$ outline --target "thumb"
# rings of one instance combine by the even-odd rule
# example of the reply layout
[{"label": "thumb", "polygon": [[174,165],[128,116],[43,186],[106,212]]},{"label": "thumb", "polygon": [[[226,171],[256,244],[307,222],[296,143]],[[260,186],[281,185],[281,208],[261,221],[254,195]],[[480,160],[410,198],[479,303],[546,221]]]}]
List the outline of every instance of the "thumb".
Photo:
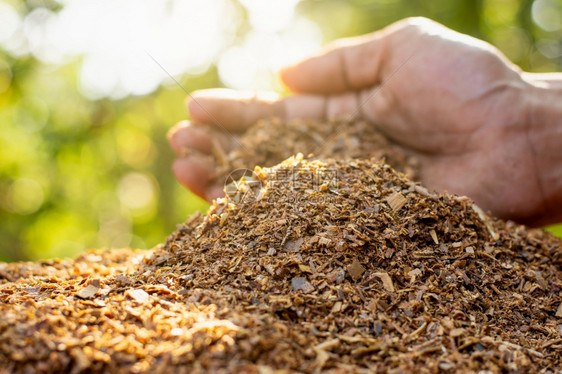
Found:
[{"label": "thumb", "polygon": [[367,35],[340,40],[325,49],[315,56],[306,59],[294,65],[282,69],[280,73],[282,80],[288,88],[297,93],[308,93],[325,95],[354,90],[359,90],[377,84],[381,81],[382,64],[385,59],[385,55],[387,40],[387,29]]}]

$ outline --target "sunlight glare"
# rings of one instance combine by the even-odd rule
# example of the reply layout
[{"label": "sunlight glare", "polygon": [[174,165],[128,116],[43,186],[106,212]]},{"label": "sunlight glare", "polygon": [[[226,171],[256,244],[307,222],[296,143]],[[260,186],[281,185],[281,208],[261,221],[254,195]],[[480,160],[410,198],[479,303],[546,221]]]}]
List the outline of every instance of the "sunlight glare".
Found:
[{"label": "sunlight glare", "polygon": [[[78,88],[86,96],[92,99],[107,97],[117,99],[130,95],[143,95],[153,92],[164,80],[169,79],[168,74],[152,60],[151,56],[160,63],[169,74],[176,76],[192,70],[205,71],[215,59],[224,42],[224,29],[230,25],[225,5],[226,0],[172,0],[164,2],[157,0],[75,0],[60,2],[65,6],[57,13],[40,7],[33,10],[24,19],[23,33],[33,55],[45,63],[58,64],[79,56],[83,59]],[[0,20],[6,20],[0,27],[0,38],[11,36],[18,31],[17,14],[9,5],[1,7]]]},{"label": "sunlight glare", "polygon": [[274,0],[239,0],[248,9],[250,25],[256,30],[260,32],[273,32],[280,31],[286,27],[291,21],[293,19],[295,8],[299,0],[286,0],[282,1]]},{"label": "sunlight glare", "polygon": [[544,30],[549,32],[556,31],[562,29],[562,5],[560,1],[546,0],[534,0],[532,7],[532,16],[535,23]]},{"label": "sunlight glare", "polygon": [[280,67],[297,60],[318,49],[323,38],[317,25],[297,15],[295,9],[300,0],[240,0],[248,13],[250,29],[240,37],[236,33],[240,26],[240,9],[233,6],[232,0],[167,0],[58,0],[62,7],[57,13],[41,6],[34,9],[22,20],[16,10],[9,5],[0,2],[0,44],[10,52],[19,54],[29,52],[44,63],[61,65],[80,57],[82,62],[78,77],[78,89],[84,95],[93,100],[105,98],[119,99],[132,95],[146,95],[156,90],[160,84],[171,82],[170,76],[204,73],[213,63],[217,64],[220,79],[227,87],[242,89],[282,89],[276,75]]},{"label": "sunlight glare", "polygon": [[276,32],[263,31],[259,29],[255,29],[249,32],[242,43],[226,50],[221,56],[218,62],[219,75],[222,81],[227,87],[244,90],[248,89],[263,90],[278,90],[283,89],[276,78],[276,72],[282,67],[295,62],[317,51],[322,44],[322,34],[317,25],[303,18],[296,16],[280,30]]},{"label": "sunlight glare", "polygon": [[20,16],[14,8],[8,4],[0,2],[0,44],[2,44],[9,40],[14,34],[17,30],[20,25],[21,21]]}]

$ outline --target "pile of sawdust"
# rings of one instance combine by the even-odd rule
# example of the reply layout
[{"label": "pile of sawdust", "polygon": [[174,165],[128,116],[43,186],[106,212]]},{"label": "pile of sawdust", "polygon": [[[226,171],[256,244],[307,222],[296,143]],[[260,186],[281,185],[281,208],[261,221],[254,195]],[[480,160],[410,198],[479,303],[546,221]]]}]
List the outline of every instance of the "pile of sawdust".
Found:
[{"label": "pile of sawdust", "polygon": [[434,194],[377,160],[307,160],[295,156],[272,168],[255,170],[254,174],[230,186],[228,196],[215,202],[205,216],[194,215],[160,247],[144,255],[133,251],[91,252],[73,261],[2,265],[1,269],[0,364],[6,371],[37,372],[61,371],[202,372],[211,371],[268,373],[280,370],[303,372],[366,372],[400,370],[426,372],[491,371],[553,372],[562,365],[562,241],[541,231],[488,217],[467,198]]},{"label": "pile of sawdust", "polygon": [[219,183],[230,182],[228,178],[233,170],[248,169],[253,170],[256,165],[268,167],[273,166],[294,155],[301,153],[308,158],[325,159],[380,159],[398,171],[402,172],[411,180],[419,180],[419,163],[416,157],[381,133],[373,124],[363,121],[335,120],[322,122],[297,120],[286,122],[275,119],[259,121],[234,142],[235,146],[228,154],[215,144],[214,155],[218,166],[214,176]]}]

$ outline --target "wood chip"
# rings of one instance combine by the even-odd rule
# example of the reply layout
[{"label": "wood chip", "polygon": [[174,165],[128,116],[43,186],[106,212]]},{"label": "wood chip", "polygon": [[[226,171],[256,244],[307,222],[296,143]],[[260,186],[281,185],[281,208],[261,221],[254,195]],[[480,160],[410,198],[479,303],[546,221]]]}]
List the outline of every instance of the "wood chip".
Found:
[{"label": "wood chip", "polygon": [[347,269],[350,275],[354,281],[358,281],[362,276],[366,269],[365,268],[357,259],[354,259],[352,263],[347,267]]},{"label": "wood chip", "polygon": [[461,328],[456,328],[452,330],[451,330],[449,334],[450,336],[454,338],[454,337],[458,337],[464,334],[465,333],[465,329]]},{"label": "wood chip", "polygon": [[313,349],[318,350],[326,350],[328,351],[338,347],[341,343],[340,339],[336,338],[337,339],[332,339],[319,344],[314,347]]},{"label": "wood chip", "polygon": [[433,239],[434,243],[438,245],[439,243],[439,241],[435,230],[433,229],[431,229],[430,232],[431,238]]},{"label": "wood chip", "polygon": [[294,240],[287,240],[285,244],[284,249],[287,251],[293,252],[297,252],[299,251],[304,239],[302,237],[292,241]]},{"label": "wood chip", "polygon": [[309,293],[313,291],[314,291],[314,287],[303,277],[296,277],[291,280],[291,285],[294,291],[295,290],[301,290],[305,293]]},{"label": "wood chip", "polygon": [[377,272],[379,273],[374,273],[373,275],[380,278],[383,284],[384,289],[389,292],[393,292],[395,291],[393,283],[391,278],[388,273],[384,272]]},{"label": "wood chip", "polygon": [[414,283],[417,277],[421,275],[422,275],[422,273],[420,269],[414,269],[412,270],[411,270],[407,273],[410,278],[410,283]]},{"label": "wood chip", "polygon": [[391,208],[394,212],[398,212],[407,202],[407,200],[404,196],[404,195],[399,192],[395,192],[386,198],[386,201]]},{"label": "wood chip", "polygon": [[332,308],[332,313],[339,313],[343,308],[343,303],[340,301],[336,301],[338,302],[335,302]]},{"label": "wood chip", "polygon": [[86,299],[93,298],[98,292],[100,288],[100,282],[99,278],[94,280],[90,281],[88,285],[79,291],[75,293],[76,296],[82,299]]},{"label": "wood chip", "polygon": [[302,264],[297,265],[299,266],[300,271],[305,272],[303,273],[308,273],[312,274],[313,272],[313,271],[310,266],[309,266]]},{"label": "wood chip", "polygon": [[137,302],[141,304],[142,304],[146,303],[149,299],[149,294],[143,290],[141,289],[129,289],[131,290],[127,290],[125,294]]}]

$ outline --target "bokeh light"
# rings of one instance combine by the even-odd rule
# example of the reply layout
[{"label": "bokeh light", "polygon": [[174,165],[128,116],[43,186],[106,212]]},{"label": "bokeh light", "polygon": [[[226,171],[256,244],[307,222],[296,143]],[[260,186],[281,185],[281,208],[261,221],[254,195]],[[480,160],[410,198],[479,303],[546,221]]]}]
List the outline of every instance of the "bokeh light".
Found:
[{"label": "bokeh light", "polygon": [[218,69],[221,80],[227,87],[244,90],[248,89],[261,90],[277,90],[282,89],[276,77],[276,73],[281,67],[295,62],[316,51],[321,45],[322,37],[319,29],[312,23],[304,19],[296,19],[287,24],[282,31],[273,33],[272,32],[255,30],[249,33],[241,44],[228,48],[221,56],[218,62]]},{"label": "bokeh light", "polygon": [[546,31],[552,32],[562,29],[562,2],[558,0],[535,0],[532,6],[532,16],[537,25]]},{"label": "bokeh light", "polygon": [[154,210],[158,196],[158,183],[149,176],[140,173],[132,172],[123,177],[119,182],[118,191],[118,196],[122,205],[130,211],[133,217],[146,217],[150,218],[154,214]]},{"label": "bokeh light", "polygon": [[18,214],[27,215],[35,212],[42,206],[44,199],[44,193],[42,187],[36,180],[25,178],[19,178],[14,181],[8,190],[6,196],[6,207],[8,210]]},{"label": "bokeh light", "polygon": [[6,3],[1,2],[0,5],[0,43],[4,44],[8,44],[20,26],[21,19],[17,11],[13,7]]}]

